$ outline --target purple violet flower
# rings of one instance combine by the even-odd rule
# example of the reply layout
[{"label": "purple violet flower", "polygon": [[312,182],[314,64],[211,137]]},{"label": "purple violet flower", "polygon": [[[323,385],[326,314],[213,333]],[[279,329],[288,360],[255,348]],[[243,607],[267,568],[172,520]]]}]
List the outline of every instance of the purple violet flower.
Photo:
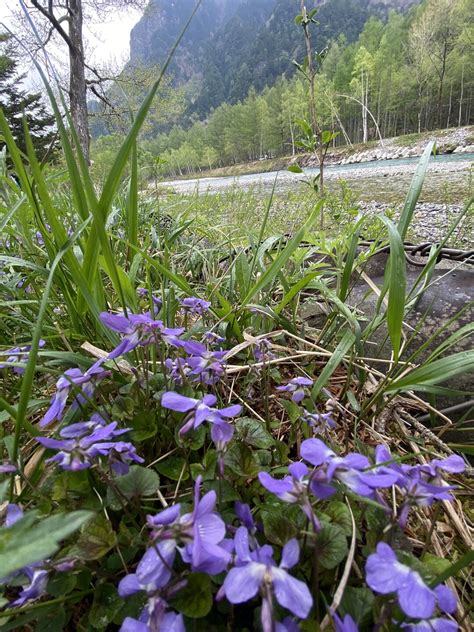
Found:
[{"label": "purple violet flower", "polygon": [[167,358],[164,363],[167,372],[169,376],[173,381],[177,385],[182,385],[189,376],[191,372],[191,367],[187,363],[186,358],[179,357],[174,360],[170,358]]},{"label": "purple violet flower", "polygon": [[[156,308],[160,309],[162,305],[162,299],[157,296],[153,294],[151,295],[152,301],[153,303]],[[138,288],[137,293],[139,296],[143,298],[148,297],[149,293],[148,289],[144,288]]]},{"label": "purple violet flower", "polygon": [[187,297],[181,301],[181,307],[186,311],[194,315],[204,315],[209,309],[212,303],[195,297]]},{"label": "purple violet flower", "polygon": [[265,363],[271,360],[275,359],[276,355],[271,352],[272,347],[272,343],[268,339],[264,338],[260,338],[255,342],[254,349],[254,354],[255,360],[259,363]]},{"label": "purple violet flower", "polygon": [[359,628],[350,615],[348,614],[342,619],[334,612],[333,619],[335,626],[335,632],[359,632]]},{"label": "purple violet flower", "polygon": [[298,624],[290,617],[286,617],[282,622],[275,622],[275,632],[300,632],[300,628]]},{"label": "purple violet flower", "polygon": [[56,420],[61,420],[71,388],[75,386],[81,388],[81,392],[75,396],[73,403],[74,408],[85,403],[92,398],[97,384],[111,373],[102,367],[103,360],[101,359],[95,363],[83,373],[80,369],[76,368],[69,369],[65,371],[64,375],[60,377],[56,384],[56,393],[52,398],[50,407],[40,422],[40,427],[44,427]]},{"label": "purple violet flower", "polygon": [[434,590],[427,586],[418,572],[399,562],[395,553],[389,545],[384,543],[379,543],[376,548],[376,553],[369,555],[366,565],[366,582],[375,593],[386,594],[396,593],[400,607],[407,616],[419,619],[430,619],[433,615],[437,604],[442,611],[449,613],[455,612],[457,606],[455,597],[449,588],[444,585],[439,585]]},{"label": "purple violet flower", "polygon": [[[465,470],[465,464],[462,458],[456,455],[452,455],[444,460],[435,459],[429,463],[425,464],[410,465],[393,463],[378,469],[388,470],[398,474],[397,485],[404,495],[404,499],[398,511],[398,521],[401,527],[405,527],[411,506],[431,506],[435,500],[452,500],[451,491],[456,488],[447,484],[443,478],[442,472],[453,473],[459,473]],[[376,462],[386,461],[392,458],[387,448],[379,451],[380,445],[376,451]]]},{"label": "purple violet flower", "polygon": [[330,412],[320,414],[318,413],[311,413],[305,410],[304,410],[301,418],[303,422],[307,423],[313,430],[314,434],[326,434],[329,428],[333,429],[337,427],[337,425],[333,418],[332,413]]},{"label": "purple violet flower", "polygon": [[206,421],[212,424],[220,427],[221,433],[214,436],[218,440],[228,436],[227,442],[232,437],[233,429],[226,420],[240,415],[242,408],[240,405],[234,405],[221,409],[213,408],[213,405],[217,402],[217,398],[213,395],[205,395],[201,400],[192,398],[186,397],[174,392],[167,392],[162,395],[161,404],[163,407],[177,412],[188,413],[185,419],[185,423],[180,430],[181,435],[192,429],[197,429],[200,425]]},{"label": "purple violet flower", "polygon": [[23,586],[17,598],[12,602],[8,604],[8,607],[19,607],[23,605],[28,601],[34,600],[38,599],[46,593],[46,588],[48,581],[48,571],[41,568],[35,568],[33,565],[22,569],[18,574],[26,577],[29,582],[26,586]]},{"label": "purple violet flower", "polygon": [[167,611],[168,605],[161,595],[165,591],[168,597],[181,588],[181,583],[174,589],[162,590],[168,582],[171,576],[171,569],[162,564],[155,548],[149,548],[139,563],[136,572],[125,576],[120,582],[118,588],[118,595],[124,598],[142,591],[146,593],[148,600],[140,615],[138,620],[128,617],[123,622],[120,632],[152,632],[156,630],[168,630],[178,632],[185,632],[182,616],[173,612]]},{"label": "purple violet flower", "polygon": [[123,622],[119,632],[154,632],[160,630],[164,632],[186,632],[182,615],[172,611],[167,610],[168,605],[162,598],[150,598],[142,612],[139,621],[130,617],[126,617]]},{"label": "purple violet flower", "polygon": [[13,473],[17,471],[17,467],[11,464],[5,463],[4,464],[0,464],[0,474],[6,474]]},{"label": "purple violet flower", "polygon": [[183,346],[184,350],[190,355],[186,359],[187,363],[191,368],[190,375],[196,376],[196,380],[209,385],[216,384],[225,372],[225,359],[226,351],[211,351],[203,344],[196,341],[184,341]]},{"label": "purple violet flower", "polygon": [[266,472],[260,472],[258,476],[260,483],[269,491],[285,502],[299,505],[312,525],[315,530],[320,530],[320,525],[319,521],[314,513],[308,493],[309,471],[307,467],[304,463],[292,463],[288,468],[289,475],[280,480],[275,479]]},{"label": "purple violet flower", "polygon": [[256,526],[249,505],[241,502],[237,500],[234,505],[235,514],[239,520],[242,524],[247,530],[250,534],[254,534],[256,531]]},{"label": "purple violet flower", "polygon": [[202,342],[207,343],[208,346],[219,345],[220,345],[224,342],[225,338],[216,333],[212,331],[207,331],[203,336]]},{"label": "purple violet flower", "polygon": [[288,392],[292,394],[291,400],[296,403],[300,403],[305,397],[307,393],[307,389],[313,385],[313,380],[303,377],[296,377],[291,380],[285,385],[277,387],[276,390],[280,392]]},{"label": "purple violet flower", "polygon": [[126,317],[122,314],[113,314],[106,312],[100,314],[101,321],[111,330],[125,335],[119,345],[108,355],[108,359],[113,359],[121,355],[129,352],[138,347],[163,342],[171,346],[178,347],[182,346],[179,336],[184,332],[184,328],[175,328],[177,329],[166,328],[161,320],[155,320],[148,314],[130,314]]},{"label": "purple violet flower", "polygon": [[350,453],[344,457],[339,457],[319,439],[308,439],[302,442],[300,453],[303,458],[317,468],[310,478],[310,488],[316,497],[323,499],[335,494],[335,489],[332,485],[333,478],[338,480],[355,493],[368,498],[375,498],[375,492],[378,488],[391,487],[399,477],[395,474],[385,473],[380,474],[374,471],[363,471],[370,468],[370,462],[366,457],[358,453]]},{"label": "purple violet flower", "polygon": [[193,571],[205,572],[211,575],[215,575],[223,571],[227,566],[231,558],[229,551],[225,547],[224,539],[226,531],[225,524],[219,515],[214,512],[216,501],[216,491],[207,492],[200,500],[200,490],[202,477],[198,477],[195,484],[194,493],[194,507],[193,512],[181,515],[181,505],[178,504],[166,509],[155,516],[147,516],[147,522],[152,531],[154,545],[147,552],[142,560],[143,566],[139,572],[140,564],[137,570],[137,575],[141,581],[148,584],[152,580],[156,585],[160,584],[165,585],[169,580],[176,550],[180,552],[183,561],[190,564]]},{"label": "purple violet flower", "polygon": [[143,459],[137,455],[135,447],[130,443],[111,441],[131,429],[117,430],[117,422],[113,422],[107,425],[100,423],[101,415],[94,415],[90,422],[82,422],[64,427],[59,433],[61,440],[44,437],[36,437],[37,441],[46,448],[59,451],[46,462],[56,462],[62,469],[75,471],[89,468],[98,457],[103,456],[108,457],[112,469],[119,474],[125,474],[128,470],[129,462],[142,463]]},{"label": "purple violet flower", "polygon": [[310,592],[305,583],[290,575],[287,571],[298,563],[299,555],[299,546],[296,539],[289,540],[283,548],[281,561],[278,567],[274,561],[272,547],[267,544],[251,552],[249,545],[249,535],[246,527],[240,527],[237,531],[235,536],[236,566],[229,571],[218,594],[218,599],[225,596],[230,603],[239,604],[253,599],[260,590],[263,598],[262,609],[262,625],[264,632],[268,632],[273,629],[273,613],[272,600],[273,594],[278,603],[298,617],[303,619],[307,617],[313,605],[313,600]]},{"label": "purple violet flower", "polygon": [[[6,360],[2,363],[0,363],[0,369],[5,368],[12,368],[13,372],[17,374],[24,374],[26,368],[19,366],[10,367],[10,363],[17,363],[26,364],[28,360],[28,354],[31,349],[31,345],[27,345],[25,346],[17,347],[4,351],[0,351],[0,357],[7,356]],[[43,348],[46,344],[46,340],[40,339],[38,347]]]},{"label": "purple violet flower", "polygon": [[13,503],[9,503],[5,509],[4,521],[2,526],[5,528],[8,528],[12,526],[17,522],[23,517],[23,510],[17,505]]}]

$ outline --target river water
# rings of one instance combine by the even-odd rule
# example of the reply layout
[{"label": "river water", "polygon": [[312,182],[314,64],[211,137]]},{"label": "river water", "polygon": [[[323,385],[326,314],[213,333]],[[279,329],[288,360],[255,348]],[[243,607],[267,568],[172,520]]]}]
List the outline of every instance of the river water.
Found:
[{"label": "river water", "polygon": [[[235,187],[246,190],[257,188],[266,191],[271,190],[276,181],[276,191],[282,191],[295,189],[305,177],[312,177],[318,173],[318,168],[306,168],[304,174],[295,174],[286,170],[266,172],[248,175],[219,177],[205,177],[186,180],[176,180],[163,182],[162,186],[173,188],[176,193],[218,193],[230,188]],[[409,180],[414,172],[419,161],[418,157],[411,158],[364,162],[345,165],[334,165],[325,167],[325,177],[327,182],[336,181],[340,179],[350,180],[374,180],[374,185],[378,180],[392,176],[401,176],[402,181]],[[428,174],[437,179],[439,185],[439,180],[467,179],[467,173],[474,160],[474,153],[467,154],[446,154],[432,158]]]}]

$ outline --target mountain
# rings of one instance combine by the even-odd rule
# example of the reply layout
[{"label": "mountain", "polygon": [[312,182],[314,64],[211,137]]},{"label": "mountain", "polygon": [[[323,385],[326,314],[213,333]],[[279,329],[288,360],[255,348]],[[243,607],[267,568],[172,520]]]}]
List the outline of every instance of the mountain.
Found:
[{"label": "mountain", "polygon": [[[178,49],[170,69],[176,83],[188,85],[191,105],[189,110],[201,116],[224,101],[234,103],[245,97],[252,86],[258,91],[275,82],[279,76],[294,72],[293,59],[302,59],[304,52],[301,27],[295,25],[294,18],[299,11],[299,0],[204,0]],[[150,0],[143,16],[131,32],[131,51],[130,64],[163,64],[195,4],[195,0]],[[307,9],[318,7],[318,23],[312,30],[312,39],[315,50],[321,50],[342,33],[348,42],[354,42],[361,32],[367,19],[372,15],[384,18],[390,9],[405,10],[421,0],[307,0]]]}]

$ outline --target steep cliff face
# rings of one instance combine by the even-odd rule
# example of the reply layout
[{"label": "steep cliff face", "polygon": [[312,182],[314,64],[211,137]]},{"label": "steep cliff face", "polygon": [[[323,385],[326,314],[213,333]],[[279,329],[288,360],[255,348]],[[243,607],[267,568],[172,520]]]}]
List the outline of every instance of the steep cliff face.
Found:
[{"label": "steep cliff face", "polygon": [[[142,63],[148,65],[164,62],[171,48],[175,42],[194,7],[196,0],[150,0],[142,18],[132,30],[130,38],[131,49],[130,56],[130,64]],[[206,49],[218,31],[229,22],[244,0],[205,0],[195,16],[177,52],[171,69],[178,82],[186,81],[199,70],[200,62]]]},{"label": "steep cliff face", "polygon": [[[183,84],[192,81],[193,103],[192,110],[202,115],[225,100],[235,102],[244,97],[252,86],[259,90],[273,83],[279,76],[293,72],[292,60],[303,55],[301,28],[294,25],[294,18],[299,8],[298,0],[204,0],[180,46],[170,69],[177,83]],[[194,6],[196,0],[150,0],[143,17],[131,32],[131,63],[162,64],[184,25]],[[307,8],[319,7],[318,24],[313,30],[314,47],[319,51],[342,32],[349,42],[356,40],[370,15],[385,16],[390,8],[405,10],[421,0],[306,0]]]}]

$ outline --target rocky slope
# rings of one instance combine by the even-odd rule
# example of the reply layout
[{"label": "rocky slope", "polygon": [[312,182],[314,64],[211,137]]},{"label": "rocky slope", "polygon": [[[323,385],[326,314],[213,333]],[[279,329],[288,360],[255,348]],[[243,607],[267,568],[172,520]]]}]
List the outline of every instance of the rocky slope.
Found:
[{"label": "rocky slope", "polygon": [[[293,72],[292,60],[303,55],[301,28],[293,24],[299,5],[295,0],[204,0],[176,54],[171,70],[177,83],[186,83],[193,98],[192,111],[202,115],[223,101],[235,102],[246,96],[251,85],[258,90],[274,83],[278,76]],[[131,32],[131,64],[162,64],[191,12],[196,0],[151,0],[142,18]],[[343,33],[349,42],[356,40],[370,15],[384,16],[390,8],[405,10],[421,0],[307,0],[307,8],[319,6],[319,25],[314,27],[314,38],[318,49],[324,48],[330,40]]]}]

